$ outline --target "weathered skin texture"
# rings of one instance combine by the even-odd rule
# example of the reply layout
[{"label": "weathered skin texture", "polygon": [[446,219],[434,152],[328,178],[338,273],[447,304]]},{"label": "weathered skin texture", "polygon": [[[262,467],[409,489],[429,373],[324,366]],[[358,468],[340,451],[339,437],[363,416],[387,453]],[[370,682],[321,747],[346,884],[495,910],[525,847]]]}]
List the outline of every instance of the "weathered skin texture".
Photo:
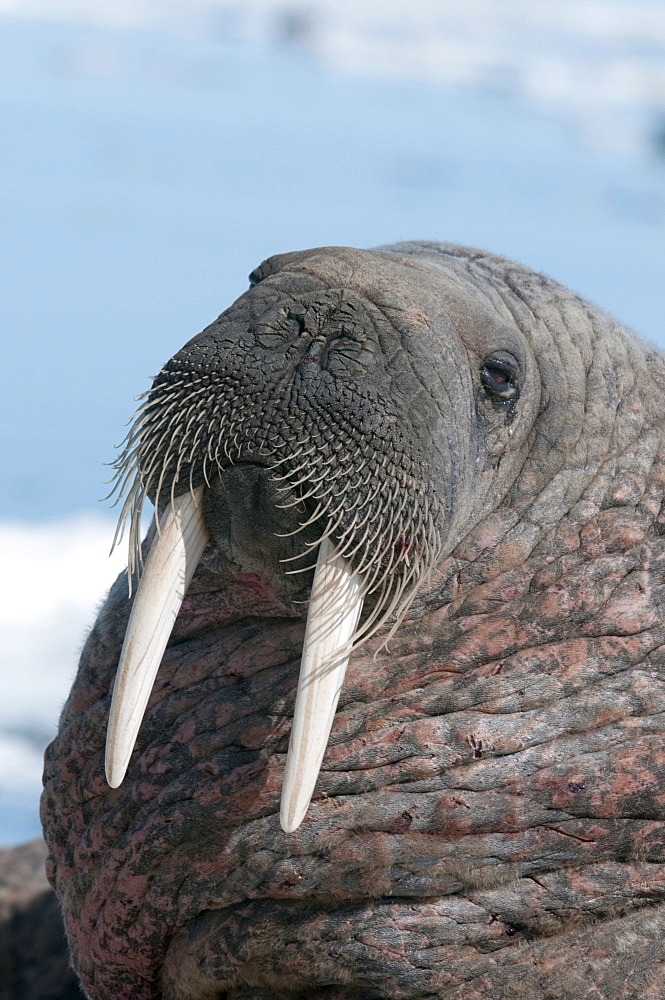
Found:
[{"label": "weathered skin texture", "polygon": [[[388,253],[333,248],[274,258],[261,271],[268,283],[247,293],[256,317],[291,289],[345,289],[383,317],[378,347],[387,375],[375,407],[401,409],[407,449],[412,428],[414,457],[432,476],[441,558],[386,649],[379,634],[353,653],[316,792],[304,824],[292,835],[280,831],[277,814],[304,628],[303,598],[312,576],[284,577],[269,539],[277,516],[239,473],[225,494],[213,485],[206,510],[213,539],[189,590],[157,678],[126,781],[112,792],[103,778],[103,749],[112,685],[130,607],[125,579],[117,581],[88,639],[57,737],[47,752],[42,814],[49,851],[48,874],[61,901],[75,967],[93,1000],[258,1000],[314,997],[473,1000],[658,1000],[665,995],[665,719],[664,358],[566,289],[507,260],[449,245],[403,245]],[[482,357],[501,348],[520,355],[520,397],[511,410],[489,400],[479,377]],[[375,377],[337,370],[305,354],[291,376],[298,387],[304,366],[320,364],[330,382]],[[228,311],[204,336],[222,338],[238,314]],[[252,548],[253,529],[265,540]]]}]

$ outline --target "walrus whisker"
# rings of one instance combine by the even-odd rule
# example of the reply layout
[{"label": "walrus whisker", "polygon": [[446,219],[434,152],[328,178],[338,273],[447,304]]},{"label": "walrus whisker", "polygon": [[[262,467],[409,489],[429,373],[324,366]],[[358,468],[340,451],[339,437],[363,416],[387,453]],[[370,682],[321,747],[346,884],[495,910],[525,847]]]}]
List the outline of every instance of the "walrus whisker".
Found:
[{"label": "walrus whisker", "polygon": [[[135,469],[129,468],[121,481],[116,478],[110,482],[114,483],[112,490],[102,499],[105,502],[110,502],[111,509],[116,506],[122,501],[129,484],[134,482],[136,475]],[[111,499],[115,496],[115,499]]]},{"label": "walrus whisker", "polygon": [[321,474],[308,477],[308,480],[315,488],[325,481],[325,482],[330,483],[325,492],[329,492],[333,488],[334,482],[337,477],[330,470],[329,460],[326,461],[316,472]]},{"label": "walrus whisker", "polygon": [[[305,542],[305,549],[297,555],[280,558],[280,563],[289,563],[310,554],[312,550],[316,549],[324,539],[330,537],[337,529],[342,522],[342,517],[345,511],[344,505],[339,505],[331,510],[326,505],[318,519],[325,515],[328,519],[328,525],[325,531],[318,537],[314,540]],[[300,529],[295,534],[299,533]]]},{"label": "walrus whisker", "polygon": [[[329,535],[328,531],[314,541],[304,541],[305,548],[300,553],[287,557],[281,557],[279,560],[280,564],[285,564],[290,563],[311,555],[312,551],[316,549],[322,540]],[[323,510],[321,516],[324,516],[328,514],[327,508]],[[299,533],[300,529],[295,533]]]},{"label": "walrus whisker", "polygon": [[[306,555],[310,555],[315,548],[320,547],[321,543],[327,540],[332,540],[332,536],[342,522],[341,514],[336,522],[329,521],[328,529],[314,541],[305,543],[306,549],[297,556],[280,559],[280,563],[292,562],[298,558],[302,558]],[[311,570],[314,566],[306,567],[289,570],[285,570],[285,575],[293,575]],[[325,510],[324,514],[329,513]]]},{"label": "walrus whisker", "polygon": [[[328,526],[324,532],[314,541],[306,541],[304,550],[299,554],[294,556],[281,558],[279,562],[283,564],[292,562],[309,555],[320,546],[322,542],[330,538],[341,524],[342,514],[338,518],[336,522],[331,519],[338,512],[335,511],[331,514],[328,510],[324,510],[321,516],[328,516]],[[300,568],[292,570],[285,570],[285,575],[292,575],[295,573],[305,572],[314,567],[310,566],[305,568]]]},{"label": "walrus whisker", "polygon": [[[368,618],[354,634],[352,640],[355,647],[365,643],[378,632],[397,609],[396,621],[382,643],[380,648],[384,647],[390,639],[394,636],[427,574],[425,570],[416,577],[415,566],[407,577],[401,582],[389,604],[385,606],[381,598]],[[409,584],[415,577],[416,579],[414,586],[404,595]],[[372,591],[365,592],[365,598]]]},{"label": "walrus whisker", "polygon": [[294,482],[290,481],[287,476],[273,481],[282,482],[286,481],[286,485],[282,487],[276,487],[277,491],[284,493],[290,492],[304,484],[311,483],[312,479],[310,474],[307,474],[300,479]]},{"label": "walrus whisker", "polygon": [[[313,466],[318,472],[319,467],[323,468],[322,463],[318,462],[314,465],[306,462],[292,471],[289,471],[286,475],[278,477],[271,477],[271,482],[285,484],[280,486],[276,485],[275,488],[276,492],[283,493],[289,492],[303,484],[311,483],[312,479],[311,475]],[[306,468],[308,469],[307,473],[299,479],[294,479],[297,473]]]},{"label": "walrus whisker", "polygon": [[363,641],[369,640],[378,630],[384,626],[393,613],[395,614],[395,621],[384,638],[380,648],[384,648],[394,636],[403,622],[406,615],[427,574],[420,576],[414,575],[407,580],[414,583],[409,591],[406,585],[395,595],[395,599],[386,610],[381,621],[369,632],[363,637]]},{"label": "walrus whisker", "polygon": [[[284,533],[274,532],[274,536],[278,538],[285,538],[292,537],[300,533],[306,527],[315,521],[321,515],[315,512],[306,522],[299,522],[298,527],[289,532]],[[294,501],[287,505],[276,504],[276,509],[289,509],[302,503],[308,498],[304,497],[299,497]],[[314,511],[325,510],[318,503]]]},{"label": "walrus whisker", "polygon": [[[382,523],[378,519],[375,527],[374,534],[369,537],[365,543],[365,549],[368,549],[376,539],[383,529]],[[361,564],[356,567],[358,573],[365,573],[376,561],[376,557],[373,552],[369,558],[369,562],[365,561],[361,562]]]},{"label": "walrus whisker", "polygon": [[[365,528],[365,532],[353,548],[349,550],[343,549],[341,553],[347,560],[352,561],[357,552],[365,547],[367,539],[367,534],[371,529],[370,518],[373,522],[376,517],[376,513],[369,509],[363,522],[357,526],[358,532],[361,528]],[[352,543],[355,539],[351,539]]]},{"label": "walrus whisker", "polygon": [[327,460],[322,463],[318,463],[319,467],[314,471],[322,473],[318,476],[313,476],[311,471],[305,476],[298,481],[294,482],[288,481],[288,475],[276,481],[287,481],[285,487],[276,487],[281,492],[287,492],[305,483],[317,484],[325,480],[330,481],[335,478],[330,471],[329,463]]},{"label": "walrus whisker", "polygon": [[[310,443],[308,438],[307,440],[301,442],[297,442],[296,446],[298,450],[288,453],[279,460],[274,460],[271,465],[271,472],[275,469],[287,462],[296,460],[302,453],[305,444]],[[299,443],[300,447],[298,447]]]},{"label": "walrus whisker", "polygon": [[[306,498],[298,494],[295,498],[288,503],[284,504],[274,504],[275,508],[279,510],[289,510],[302,504]],[[291,534],[295,534],[299,532],[301,528],[297,528],[294,532],[288,533],[285,535],[275,532],[275,537],[287,537]]]},{"label": "walrus whisker", "polygon": [[[343,532],[335,537],[335,547],[339,551],[342,546],[343,540],[349,533],[355,529],[359,515],[359,511],[356,511],[349,525],[345,528]],[[326,537],[333,532],[325,534]]]},{"label": "walrus whisker", "polygon": [[371,478],[371,472],[366,475],[364,483],[361,484],[363,473],[366,472],[366,465],[361,465],[358,469],[354,470],[354,474],[358,474],[358,478],[356,482],[349,485],[349,492],[352,493],[360,489],[368,484]]},{"label": "walrus whisker", "polygon": [[[282,482],[287,480],[299,472],[303,469],[307,468],[311,469],[311,464],[305,461],[295,468],[291,470],[283,476],[277,476],[271,475],[272,482]],[[306,452],[305,455],[300,455],[297,457],[307,457],[315,449],[311,449],[310,452]],[[307,482],[307,477],[302,480]]]}]

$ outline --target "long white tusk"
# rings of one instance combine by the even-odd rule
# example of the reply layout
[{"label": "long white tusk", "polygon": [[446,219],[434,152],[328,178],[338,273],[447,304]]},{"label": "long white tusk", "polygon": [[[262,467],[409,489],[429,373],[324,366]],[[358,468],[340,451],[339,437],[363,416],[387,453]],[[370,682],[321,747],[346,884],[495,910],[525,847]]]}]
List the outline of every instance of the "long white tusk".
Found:
[{"label": "long white tusk", "polygon": [[108,723],[105,766],[108,784],[114,788],[121,784],[126,772],[157,671],[188,585],[200,560],[209,538],[202,511],[203,486],[179,496],[166,509],[149,553],[132,609],[120,657]]},{"label": "long white tusk", "polygon": [[327,537],[320,544],[306,629],[292,729],[287,757],[281,802],[280,821],[283,830],[288,833],[297,829],[304,817],[311,799],[327,744],[350,654],[349,642],[355,631],[363,602],[364,594],[362,579],[339,553]]}]

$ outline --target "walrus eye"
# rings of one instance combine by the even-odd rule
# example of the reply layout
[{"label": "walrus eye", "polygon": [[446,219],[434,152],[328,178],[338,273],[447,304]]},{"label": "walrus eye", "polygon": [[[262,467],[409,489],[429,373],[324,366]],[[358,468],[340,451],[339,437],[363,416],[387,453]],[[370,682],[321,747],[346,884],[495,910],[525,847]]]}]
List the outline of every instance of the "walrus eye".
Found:
[{"label": "walrus eye", "polygon": [[496,402],[515,401],[519,394],[519,369],[516,360],[506,353],[502,352],[498,354],[489,355],[484,358],[481,365],[481,381],[488,395]]}]

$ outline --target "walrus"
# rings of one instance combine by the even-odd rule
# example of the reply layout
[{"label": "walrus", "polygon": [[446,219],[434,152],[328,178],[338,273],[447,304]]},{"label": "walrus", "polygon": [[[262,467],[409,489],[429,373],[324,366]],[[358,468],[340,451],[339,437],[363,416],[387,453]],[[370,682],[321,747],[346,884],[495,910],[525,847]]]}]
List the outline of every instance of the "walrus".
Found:
[{"label": "walrus", "polygon": [[[331,247],[272,256],[250,275],[250,289],[164,366],[144,399],[116,467],[130,525],[129,577],[117,580],[87,640],[56,738],[46,752],[42,818],[49,851],[48,876],[60,899],[74,966],[90,1000],[266,1000],[270,998],[505,1000],[665,997],[665,800],[664,775],[665,358],[603,312],[548,278],[496,255],[448,244],[408,242],[371,250]],[[157,522],[139,544],[140,519],[146,497],[155,504]]]}]

